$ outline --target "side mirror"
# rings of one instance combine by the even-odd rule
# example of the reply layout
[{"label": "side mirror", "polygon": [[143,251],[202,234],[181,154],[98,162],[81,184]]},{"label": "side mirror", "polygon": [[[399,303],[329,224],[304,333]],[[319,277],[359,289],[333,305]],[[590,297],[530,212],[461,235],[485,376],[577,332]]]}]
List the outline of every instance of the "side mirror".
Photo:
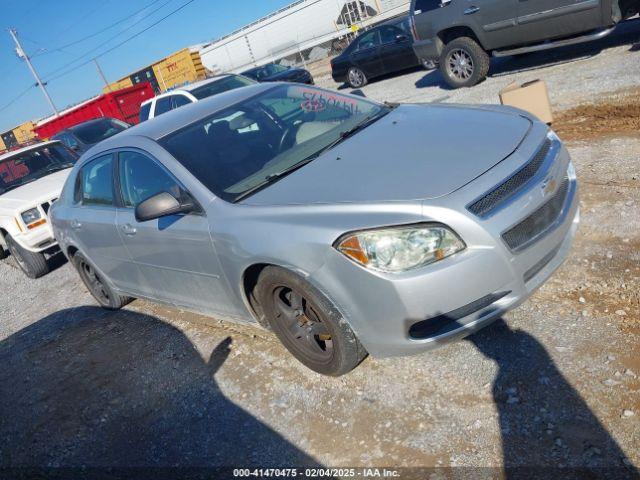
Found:
[{"label": "side mirror", "polygon": [[179,200],[171,194],[167,192],[161,192],[143,201],[136,206],[135,211],[135,217],[138,222],[144,222],[167,216],[179,214],[184,214],[192,212],[196,210],[195,203],[188,194],[184,194],[182,200]]}]

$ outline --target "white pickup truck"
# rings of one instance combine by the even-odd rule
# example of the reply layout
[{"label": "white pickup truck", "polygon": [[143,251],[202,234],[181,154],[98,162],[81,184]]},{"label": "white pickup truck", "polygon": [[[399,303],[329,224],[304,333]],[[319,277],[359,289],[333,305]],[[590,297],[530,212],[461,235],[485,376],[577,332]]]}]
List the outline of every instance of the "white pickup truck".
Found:
[{"label": "white pickup truck", "polygon": [[51,205],[58,197],[69,173],[77,159],[77,155],[57,141],[32,145],[0,155],[0,258],[5,258],[9,252],[15,258],[16,262],[28,277],[37,278],[49,272],[45,254],[53,251],[57,246],[48,217],[48,212]]}]

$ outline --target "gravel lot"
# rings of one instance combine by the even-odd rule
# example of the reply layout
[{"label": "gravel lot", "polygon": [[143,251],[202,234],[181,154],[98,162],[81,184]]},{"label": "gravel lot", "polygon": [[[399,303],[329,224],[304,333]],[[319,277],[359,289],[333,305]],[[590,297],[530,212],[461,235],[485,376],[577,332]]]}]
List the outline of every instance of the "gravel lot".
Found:
[{"label": "gravel lot", "polygon": [[[640,465],[640,195],[640,133],[631,131],[611,135],[604,130],[585,139],[568,141],[581,184],[582,225],[569,261],[529,301],[472,338],[423,355],[385,360],[367,359],[355,372],[338,379],[320,377],[296,363],[269,333],[249,326],[238,326],[138,300],[118,313],[98,310],[68,263],[36,282],[25,278],[10,259],[0,262],[0,290],[3,294],[0,322],[0,466],[66,467],[127,466],[285,465],[450,467],[558,466],[595,468],[627,465],[615,475],[633,477],[632,467]],[[416,71],[372,83],[362,90],[373,99],[396,101],[431,101],[447,95],[450,102],[495,103],[498,90],[509,82],[541,78],[547,81],[556,113],[638,85],[640,78],[640,50],[631,46],[640,40],[640,21],[635,20],[599,44],[499,61],[491,78],[473,89],[450,91],[443,88],[437,72]]]}]

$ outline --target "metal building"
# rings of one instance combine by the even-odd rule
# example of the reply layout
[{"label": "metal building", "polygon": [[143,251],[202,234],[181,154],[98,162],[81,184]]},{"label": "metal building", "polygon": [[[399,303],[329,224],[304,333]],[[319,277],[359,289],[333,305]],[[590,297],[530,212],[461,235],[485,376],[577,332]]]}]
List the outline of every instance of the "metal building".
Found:
[{"label": "metal building", "polygon": [[214,72],[238,72],[253,66],[279,61],[284,58],[297,56],[301,61],[317,59],[330,54],[333,40],[350,35],[358,28],[362,28],[389,18],[408,13],[409,0],[299,0],[231,33],[214,41],[200,50],[200,57],[205,68]]}]

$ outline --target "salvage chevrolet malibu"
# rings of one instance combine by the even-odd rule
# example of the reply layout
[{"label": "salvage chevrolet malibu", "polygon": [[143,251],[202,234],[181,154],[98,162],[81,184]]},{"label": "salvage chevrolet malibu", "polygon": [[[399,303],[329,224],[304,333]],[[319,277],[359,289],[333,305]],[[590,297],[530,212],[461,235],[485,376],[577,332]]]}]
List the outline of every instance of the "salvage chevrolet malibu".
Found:
[{"label": "salvage chevrolet malibu", "polygon": [[499,106],[465,107],[454,105],[386,105],[305,85],[261,84],[230,91],[174,111],[116,135],[88,151],[75,166],[50,214],[59,244],[100,306],[117,310],[133,298],[145,298],[236,321],[254,321],[271,330],[297,359],[314,371],[338,376],[352,370],[368,353],[379,357],[416,353],[472,333],[522,302],[556,270],[566,257],[578,224],[577,181],[567,150],[549,127],[522,111]]}]

